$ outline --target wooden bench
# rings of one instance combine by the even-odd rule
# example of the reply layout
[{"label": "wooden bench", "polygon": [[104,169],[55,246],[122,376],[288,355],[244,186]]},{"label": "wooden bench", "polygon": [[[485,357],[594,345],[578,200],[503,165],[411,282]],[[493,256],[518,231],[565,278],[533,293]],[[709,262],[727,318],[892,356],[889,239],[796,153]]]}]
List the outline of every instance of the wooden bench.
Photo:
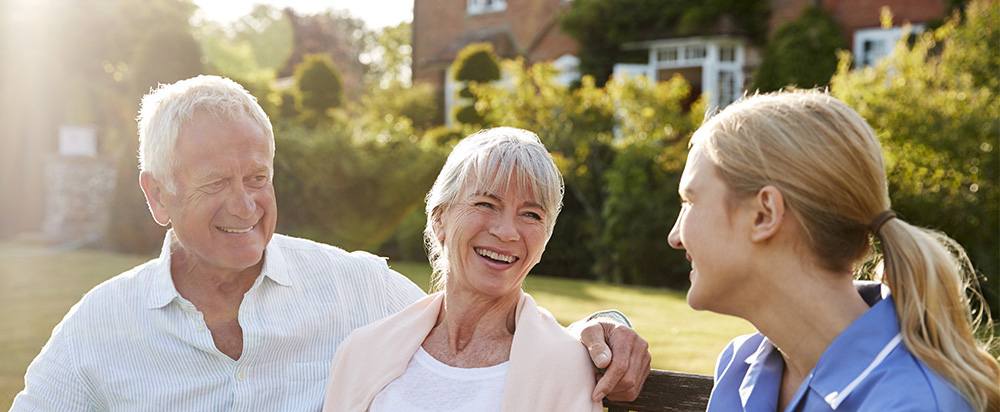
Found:
[{"label": "wooden bench", "polygon": [[634,402],[618,402],[605,399],[603,403],[609,412],[619,412],[634,411],[638,412],[657,411],[692,412],[704,412],[707,406],[709,395],[713,386],[713,377],[706,375],[685,373],[653,369],[646,380],[641,392]]}]

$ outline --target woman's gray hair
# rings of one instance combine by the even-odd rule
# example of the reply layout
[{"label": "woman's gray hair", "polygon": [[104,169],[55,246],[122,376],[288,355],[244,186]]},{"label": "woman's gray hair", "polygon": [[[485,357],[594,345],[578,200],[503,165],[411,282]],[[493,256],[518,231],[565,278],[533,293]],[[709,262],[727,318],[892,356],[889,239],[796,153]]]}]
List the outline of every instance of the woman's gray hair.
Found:
[{"label": "woman's gray hair", "polygon": [[166,85],[162,85],[143,97],[137,120],[139,129],[139,163],[140,171],[148,171],[170,192],[175,191],[172,175],[176,161],[174,151],[179,131],[184,123],[190,121],[196,111],[205,110],[221,118],[232,118],[239,115],[249,115],[265,132],[269,139],[269,155],[273,160],[274,150],[273,130],[269,118],[258,103],[255,97],[239,84],[229,79],[216,76],[202,75]]},{"label": "woman's gray hair", "polygon": [[449,264],[441,243],[433,230],[432,223],[443,211],[455,203],[468,185],[474,185],[477,191],[484,191],[488,193],[503,193],[511,186],[530,190],[534,198],[543,208],[547,216],[546,222],[548,235],[551,236],[558,215],[561,210],[564,191],[564,181],[552,158],[536,134],[525,130],[508,127],[499,127],[480,131],[469,136],[458,143],[449,156],[426,198],[427,223],[424,232],[424,239],[433,273],[435,288],[441,290],[448,272]]}]

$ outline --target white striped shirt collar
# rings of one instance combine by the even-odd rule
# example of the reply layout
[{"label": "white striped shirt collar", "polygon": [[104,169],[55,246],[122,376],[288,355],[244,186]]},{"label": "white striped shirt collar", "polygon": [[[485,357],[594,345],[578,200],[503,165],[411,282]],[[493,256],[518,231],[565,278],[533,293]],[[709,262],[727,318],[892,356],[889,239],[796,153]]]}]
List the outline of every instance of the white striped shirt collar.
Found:
[{"label": "white striped shirt collar", "polygon": [[[165,235],[164,241],[159,257],[147,263],[148,269],[153,272],[146,306],[150,309],[156,309],[164,307],[175,299],[181,297],[173,283],[170,271],[171,253],[175,239],[173,235],[173,229],[169,229]],[[262,272],[251,289],[258,287],[259,283],[265,278],[269,279],[282,286],[291,286],[292,282],[287,270],[286,262],[280,248],[273,245],[274,237],[265,248],[264,261]]]}]

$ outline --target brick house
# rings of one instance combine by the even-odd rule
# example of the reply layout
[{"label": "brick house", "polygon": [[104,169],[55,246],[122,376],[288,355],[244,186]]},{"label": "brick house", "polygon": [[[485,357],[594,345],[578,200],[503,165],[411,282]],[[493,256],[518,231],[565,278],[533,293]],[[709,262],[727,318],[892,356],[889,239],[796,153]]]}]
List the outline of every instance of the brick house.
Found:
[{"label": "brick house", "polygon": [[[502,59],[523,56],[528,63],[550,61],[563,71],[567,83],[578,76],[576,71],[578,44],[571,38],[559,32],[558,21],[561,10],[572,5],[572,0],[415,0],[412,30],[413,81],[431,83],[441,93],[446,113],[450,113],[456,88],[447,70],[460,49],[473,42],[490,42]],[[722,20],[712,35],[693,37],[665,38],[623,45],[625,49],[648,51],[649,58],[646,64],[615,65],[615,75],[644,74],[654,79],[667,79],[675,73],[683,75],[692,85],[695,92],[709,94],[709,107],[723,107],[742,95],[750,77],[760,62],[761,48],[731,29],[732,25]],[[840,26],[858,64],[867,65],[886,55],[903,32],[901,24],[909,21],[917,31],[927,22],[944,18],[948,8],[947,0],[769,0],[771,15],[768,25],[771,34],[784,23],[797,18],[806,7],[815,4],[825,9]],[[889,6],[894,16],[892,29],[881,29],[879,19],[882,6]],[[671,3],[665,0],[665,8]]]},{"label": "brick house", "polygon": [[441,93],[446,113],[450,113],[457,86],[447,72],[459,50],[471,43],[487,42],[492,44],[497,54],[502,58],[524,57],[528,63],[551,61],[561,68],[569,81],[576,78],[575,69],[578,61],[575,56],[579,47],[575,40],[559,32],[558,21],[562,8],[570,4],[565,0],[414,0],[412,48],[412,74],[414,82],[425,82],[431,84]]}]

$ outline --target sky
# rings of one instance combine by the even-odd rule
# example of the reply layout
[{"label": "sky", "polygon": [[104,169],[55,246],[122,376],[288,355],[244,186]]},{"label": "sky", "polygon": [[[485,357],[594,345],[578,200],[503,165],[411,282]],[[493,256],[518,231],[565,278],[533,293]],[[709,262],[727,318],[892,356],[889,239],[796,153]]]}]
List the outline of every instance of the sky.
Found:
[{"label": "sky", "polygon": [[255,4],[269,4],[277,8],[282,9],[289,7],[302,14],[311,14],[331,9],[342,10],[347,9],[352,16],[362,19],[369,29],[378,29],[388,26],[393,26],[404,21],[412,21],[413,0],[260,0],[256,1],[208,0],[193,0],[203,10],[206,19],[221,22],[231,22],[249,13]]}]

